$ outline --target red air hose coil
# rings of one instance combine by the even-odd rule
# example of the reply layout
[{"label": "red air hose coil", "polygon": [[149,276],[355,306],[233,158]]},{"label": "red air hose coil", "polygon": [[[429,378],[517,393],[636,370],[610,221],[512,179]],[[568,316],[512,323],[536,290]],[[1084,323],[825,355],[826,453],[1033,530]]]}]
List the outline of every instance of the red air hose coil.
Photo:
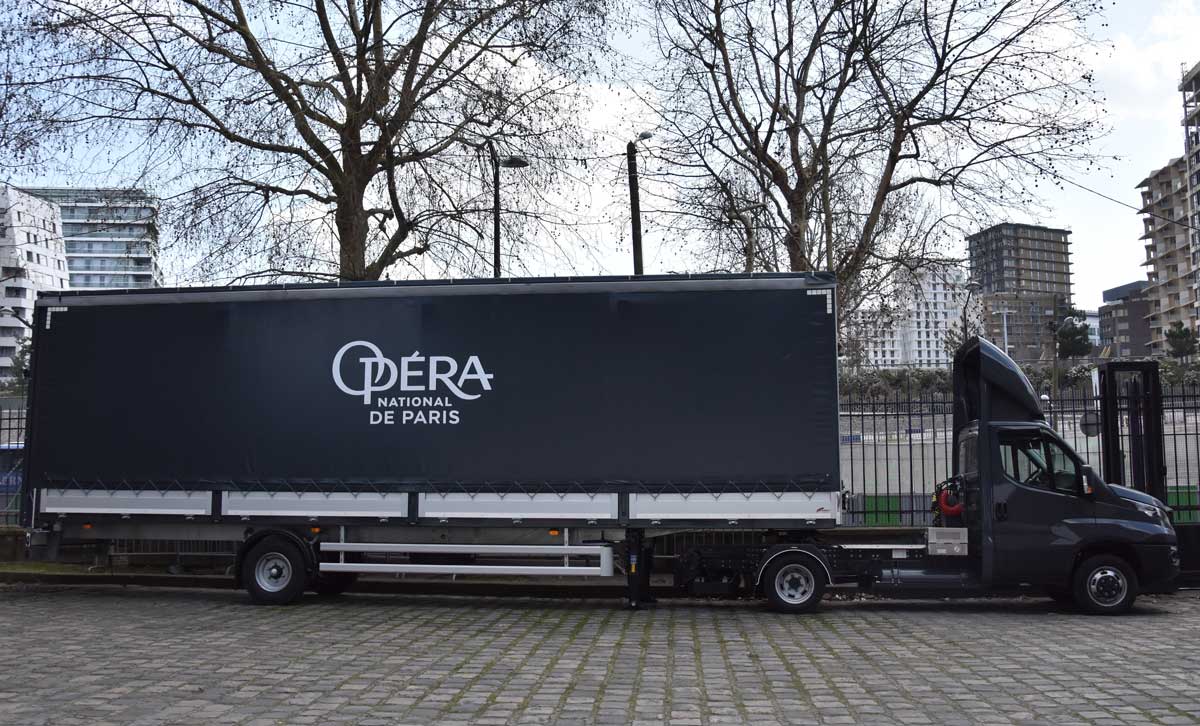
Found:
[{"label": "red air hose coil", "polygon": [[948,491],[942,491],[939,497],[939,506],[944,516],[960,516],[963,511],[963,504],[961,501],[952,505],[948,504],[948,500],[952,494]]}]

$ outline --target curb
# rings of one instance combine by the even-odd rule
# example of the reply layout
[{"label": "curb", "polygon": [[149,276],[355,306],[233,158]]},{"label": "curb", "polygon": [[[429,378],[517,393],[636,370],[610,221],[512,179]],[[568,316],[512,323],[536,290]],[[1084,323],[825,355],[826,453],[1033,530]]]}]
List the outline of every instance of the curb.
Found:
[{"label": "curb", "polygon": [[[348,593],[385,594],[438,595],[482,597],[563,598],[569,599],[602,598],[622,599],[626,593],[624,585],[564,583],[486,582],[419,580],[394,581],[388,580],[360,579]],[[61,586],[125,586],[233,590],[233,578],[229,576],[198,575],[80,573],[47,573],[0,570],[0,584],[50,585]],[[675,591],[667,587],[654,587],[651,592],[657,597],[670,597]]]}]

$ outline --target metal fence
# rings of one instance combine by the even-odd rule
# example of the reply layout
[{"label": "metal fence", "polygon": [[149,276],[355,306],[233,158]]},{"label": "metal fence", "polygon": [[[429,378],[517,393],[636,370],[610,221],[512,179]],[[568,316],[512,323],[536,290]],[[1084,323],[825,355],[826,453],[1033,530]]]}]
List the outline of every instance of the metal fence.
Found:
[{"label": "metal fence", "polygon": [[[898,391],[890,396],[857,397],[852,394],[842,396],[840,418],[840,451],[842,483],[846,494],[845,524],[867,526],[928,525],[931,521],[932,492],[935,484],[948,478],[952,471],[952,398],[943,394],[910,395]],[[1100,398],[1089,391],[1067,390],[1045,405],[1048,421],[1083,460],[1110,482],[1137,483],[1140,468],[1137,417],[1146,395],[1138,393],[1121,396],[1117,405],[1121,472],[1105,471],[1103,446],[1099,432]],[[1178,386],[1164,390],[1162,400],[1163,457],[1166,501],[1174,510],[1175,523],[1200,523],[1200,386]]]},{"label": "metal fence", "polygon": [[15,382],[0,383],[0,529],[14,528],[18,523],[20,486],[21,487],[26,418],[26,398],[24,384]]}]

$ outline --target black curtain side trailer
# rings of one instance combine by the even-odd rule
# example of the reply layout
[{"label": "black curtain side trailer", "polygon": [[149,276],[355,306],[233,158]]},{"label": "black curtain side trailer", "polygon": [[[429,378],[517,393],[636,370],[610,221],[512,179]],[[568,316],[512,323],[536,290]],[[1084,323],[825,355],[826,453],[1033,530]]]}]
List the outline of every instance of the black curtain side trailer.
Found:
[{"label": "black curtain side trailer", "polygon": [[289,601],[307,586],[335,590],[362,571],[612,575],[614,543],[632,587],[646,584],[646,538],[683,530],[749,530],[763,533],[750,558],[798,533],[837,526],[840,509],[836,315],[831,275],[785,274],[407,282],[43,293],[36,306],[25,508],[30,527],[65,539],[242,539],[240,578],[260,601]]}]

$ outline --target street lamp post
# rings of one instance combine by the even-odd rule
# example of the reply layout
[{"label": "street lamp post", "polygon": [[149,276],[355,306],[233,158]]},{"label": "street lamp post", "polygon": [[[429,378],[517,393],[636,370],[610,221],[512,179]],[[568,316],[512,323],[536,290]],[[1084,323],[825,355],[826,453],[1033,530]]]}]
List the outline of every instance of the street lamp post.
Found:
[{"label": "street lamp post", "polygon": [[492,140],[488,138],[487,146],[492,164],[493,176],[492,182],[493,200],[493,278],[501,278],[500,241],[501,234],[500,217],[500,168],[523,168],[529,166],[529,161],[523,156],[511,156],[499,157]]},{"label": "street lamp post", "polygon": [[963,285],[966,294],[961,313],[961,323],[963,339],[963,343],[967,341],[969,326],[969,312],[971,300],[974,295],[982,290],[982,286],[973,278],[968,278]]},{"label": "street lamp post", "polygon": [[993,310],[989,311],[990,315],[1000,314],[1002,318],[1002,332],[1003,348],[1006,355],[1013,355],[1009,349],[1008,334],[1008,316],[1015,312],[1006,308],[1001,310]]},{"label": "street lamp post", "polygon": [[634,269],[634,275],[643,275],[642,244],[642,235],[640,213],[640,203],[636,155],[637,151],[636,142],[650,138],[654,135],[646,130],[638,134],[636,138],[627,143],[626,151],[628,167],[631,213],[632,241]]}]

